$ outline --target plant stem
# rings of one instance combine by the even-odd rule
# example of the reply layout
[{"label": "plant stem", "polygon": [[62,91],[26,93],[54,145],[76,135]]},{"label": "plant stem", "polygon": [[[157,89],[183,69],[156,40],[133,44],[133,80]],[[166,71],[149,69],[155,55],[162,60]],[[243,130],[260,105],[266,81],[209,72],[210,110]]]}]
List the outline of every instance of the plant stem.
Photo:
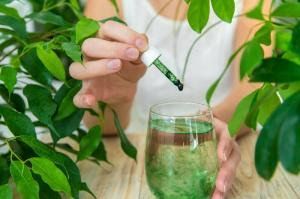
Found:
[{"label": "plant stem", "polygon": [[1,63],[6,57],[10,56],[13,52],[19,48],[19,46],[17,46],[15,47],[7,53],[4,55],[3,56],[0,60]]},{"label": "plant stem", "polygon": [[169,1],[165,3],[162,7],[157,13],[157,15],[153,17],[147,25],[145,31],[145,33],[147,33],[152,25],[153,23],[160,14],[168,7],[173,0],[169,0]]},{"label": "plant stem", "polygon": [[5,141],[5,142],[7,145],[11,154],[14,156],[20,161],[24,164],[25,163],[12,149],[10,145],[8,140]]},{"label": "plant stem", "polygon": [[[266,101],[277,91],[278,87],[279,86],[273,86],[273,87],[269,92],[265,93],[255,105],[251,110],[251,113],[256,113],[258,110],[261,104]],[[263,85],[260,89],[261,89],[265,86]]]},{"label": "plant stem", "polygon": [[6,146],[8,144],[4,143],[2,144],[0,144],[0,148]]},{"label": "plant stem", "polygon": [[[78,151],[74,149],[70,146],[66,144],[62,144],[58,143],[54,146],[65,151],[72,153],[72,154],[77,155],[78,153]],[[47,145],[52,145],[52,143],[50,143]]]},{"label": "plant stem", "polygon": [[36,121],[32,123],[35,125],[33,126],[38,127],[48,127],[39,121]]},{"label": "plant stem", "polygon": [[0,140],[6,140],[8,138],[6,138],[1,135],[0,136]]},{"label": "plant stem", "polygon": [[[185,83],[184,82],[184,78],[186,73],[186,71],[191,54],[194,48],[198,42],[204,36],[211,30],[217,26],[222,23],[225,23],[221,20],[213,24],[209,27],[201,34],[196,38],[189,49],[189,50],[186,57],[183,71],[181,78],[181,82]],[[246,14],[240,14],[233,17],[234,18],[238,18],[243,16]]]}]

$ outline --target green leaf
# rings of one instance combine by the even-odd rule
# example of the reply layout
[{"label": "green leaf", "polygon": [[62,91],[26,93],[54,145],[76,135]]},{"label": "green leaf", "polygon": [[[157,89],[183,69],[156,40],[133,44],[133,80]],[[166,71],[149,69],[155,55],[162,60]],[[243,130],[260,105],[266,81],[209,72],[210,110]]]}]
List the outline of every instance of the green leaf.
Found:
[{"label": "green leaf", "polygon": [[0,3],[1,4],[8,4],[12,2],[14,0],[1,0]]},{"label": "green leaf", "polygon": [[105,146],[103,142],[100,142],[99,146],[97,148],[93,153],[91,156],[96,158],[97,160],[104,161],[108,163],[110,163],[107,158],[107,153],[105,149]]},{"label": "green leaf", "polygon": [[39,58],[44,65],[52,75],[58,79],[58,80],[65,81],[66,76],[64,66],[59,58],[53,50],[49,49],[45,49],[42,45],[38,45],[36,49],[37,50],[37,54]]},{"label": "green leaf", "polygon": [[262,11],[263,13],[263,5],[264,1],[263,0],[259,0],[261,1],[251,10],[247,13],[246,14],[247,17],[249,18],[261,20],[264,20],[264,17]]},{"label": "green leaf", "polygon": [[234,0],[213,0],[211,1],[214,11],[219,18],[226,22],[231,23],[232,21],[233,16],[235,11],[235,4]]},{"label": "green leaf", "polygon": [[34,180],[29,169],[26,165],[19,161],[13,161],[11,162],[10,171],[14,182],[15,182],[17,189],[17,191],[21,194],[23,199],[38,199],[39,197],[39,187],[38,183]]},{"label": "green leaf", "polygon": [[[13,17],[17,19],[21,19],[21,18],[18,13],[16,9],[11,7],[8,7],[0,3],[0,13],[2,13],[8,16],[9,16]],[[4,0],[0,0],[2,1]]]},{"label": "green leaf", "polygon": [[253,69],[259,65],[262,61],[264,57],[264,52],[260,44],[254,41],[255,42],[250,42],[245,49],[243,53],[241,58],[240,69],[240,77],[242,80],[245,76],[246,75],[251,73]]},{"label": "green leaf", "polygon": [[0,188],[0,198],[3,199],[13,199],[13,193],[11,187],[7,184],[3,184],[5,185],[1,185]]},{"label": "green leaf", "polygon": [[43,24],[51,24],[59,26],[66,26],[67,24],[67,22],[60,16],[51,12],[47,11],[42,11],[44,12],[37,12],[33,13],[28,16],[27,17],[35,21],[36,22]]},{"label": "green leaf", "polygon": [[292,38],[292,32],[290,31],[285,30],[283,31],[276,31],[275,40],[275,47],[276,47],[275,49],[283,51],[288,51],[290,47],[290,45]]},{"label": "green leaf", "polygon": [[78,44],[83,41],[83,40],[96,34],[98,31],[100,27],[99,23],[96,21],[91,19],[85,18],[83,18],[77,23],[75,27],[76,35],[76,43]]},{"label": "green leaf", "polygon": [[293,62],[296,64],[300,65],[300,55],[297,54],[291,51],[287,51],[287,52],[283,54],[282,58]]},{"label": "green leaf", "polygon": [[70,42],[66,42],[62,44],[62,47],[65,52],[66,52],[67,56],[71,58],[74,62],[82,62],[82,55],[81,51],[80,46],[75,43]]},{"label": "green leaf", "polygon": [[16,85],[17,81],[17,72],[15,68],[11,67],[1,67],[0,80],[3,81],[5,86],[9,92],[10,93],[12,93],[13,90],[15,85]]},{"label": "green leaf", "polygon": [[22,65],[25,69],[29,72],[33,79],[42,84],[47,86],[51,86],[52,78],[52,77],[48,71],[46,69],[43,64],[39,59],[36,52],[36,50],[35,48],[30,50],[20,58]]},{"label": "green leaf", "polygon": [[134,146],[128,139],[125,133],[123,128],[122,127],[119,119],[117,114],[115,110],[111,109],[111,110],[113,113],[115,126],[117,130],[118,134],[120,138],[121,144],[121,146],[124,152],[130,157],[135,160],[136,160],[137,156],[137,150]]},{"label": "green leaf", "polygon": [[204,28],[208,22],[209,18],[210,8],[210,4],[209,0],[191,0],[191,2],[189,6],[188,13],[187,15],[188,21],[193,30],[199,33],[201,33]]},{"label": "green leaf", "polygon": [[81,185],[81,179],[79,170],[75,163],[68,157],[65,155],[61,153],[55,151],[35,138],[31,136],[22,136],[17,139],[29,146],[37,155],[50,160],[60,167],[60,169],[64,172],[65,176],[67,176],[72,192],[72,196],[77,199],[79,198],[79,192]]},{"label": "green leaf", "polygon": [[77,85],[81,84],[81,81],[75,80],[76,79],[71,79],[66,83],[68,84],[62,84],[58,90],[57,90],[55,94],[54,99],[57,104],[61,104],[63,100],[67,95],[72,88],[77,86]]},{"label": "green leaf", "polygon": [[27,34],[25,23],[25,21],[24,20],[16,19],[15,17],[9,16],[5,15],[7,16],[0,16],[0,25],[3,25],[9,27],[15,31],[17,35],[18,35],[23,39],[27,39],[28,35]]},{"label": "green leaf", "polygon": [[88,192],[91,196],[93,196],[94,199],[96,199],[97,198],[89,188],[86,183],[82,183],[81,185],[81,189],[80,190]]},{"label": "green leaf", "polygon": [[79,109],[74,105],[73,100],[74,97],[78,92],[81,88],[81,84],[78,84],[71,89],[70,89],[66,96],[65,96],[60,104],[57,112],[55,116],[55,120],[61,120],[69,116],[75,112],[75,111]]},{"label": "green leaf", "polygon": [[0,155],[0,170],[1,176],[0,181],[0,185],[7,184],[9,180],[10,176],[8,161],[4,156],[3,154],[1,157]]},{"label": "green leaf", "polygon": [[271,15],[274,17],[287,17],[296,18],[300,17],[300,3],[288,2],[287,3],[283,3],[278,6],[272,13]]},{"label": "green leaf", "polygon": [[37,85],[33,85],[29,84],[24,88],[23,92],[25,96],[26,96],[28,101],[29,107],[32,112],[39,120],[41,122],[46,125],[51,129],[51,133],[52,137],[55,142],[61,137],[57,131],[55,129],[53,125],[52,118],[52,117],[56,111],[57,106],[53,99],[51,94],[50,91],[43,87]]},{"label": "green leaf", "polygon": [[25,114],[19,113],[15,111],[10,108],[0,105],[0,115],[2,115],[4,119],[6,124],[9,129],[15,136],[26,135],[31,135],[36,136],[36,134],[34,126],[32,123],[32,122]]},{"label": "green leaf", "polygon": [[271,84],[267,84],[264,88],[259,91],[258,100],[259,101],[261,101],[259,108],[258,122],[263,125],[265,124],[267,120],[270,116],[276,109],[281,103],[276,90]]},{"label": "green leaf", "polygon": [[291,83],[287,85],[287,88],[280,88],[279,91],[281,98],[285,99],[284,100],[288,98],[297,92],[300,91],[300,82],[293,82],[295,83]]},{"label": "green leaf", "polygon": [[79,161],[85,159],[91,155],[97,148],[98,147],[102,137],[102,131],[100,126],[96,126],[92,128],[91,128],[87,134],[81,139],[80,144],[80,150],[78,154],[77,158]]},{"label": "green leaf", "polygon": [[[277,151],[279,151],[280,158],[282,161],[283,165],[291,171],[294,171],[294,167],[295,166],[299,168],[299,157],[294,160],[290,160],[291,157],[295,157],[295,152],[298,150],[294,143],[300,140],[294,135],[295,131],[299,130],[299,120],[296,122],[299,117],[299,112],[300,92],[299,92],[288,99],[280,106],[276,110],[267,121],[259,136],[256,144],[255,153],[255,163],[256,169],[259,175],[265,179],[270,180],[276,168],[278,160],[278,155]],[[286,146],[281,149],[283,141]],[[285,138],[287,140],[278,140],[280,135],[281,139]],[[289,163],[292,163],[293,166],[291,168]],[[293,149],[287,149],[287,147],[291,147]],[[296,138],[296,140],[292,141],[290,140]],[[289,136],[284,135],[286,132]],[[280,144],[280,147],[277,145]],[[296,156],[300,154],[298,153]]]},{"label": "green leaf", "polygon": [[110,0],[110,1],[113,5],[117,13],[119,13],[119,8],[117,4],[117,1],[115,0]]},{"label": "green leaf", "polygon": [[67,179],[63,172],[58,168],[56,166],[53,162],[45,158],[33,158],[29,159],[32,165],[32,171],[37,174],[41,176],[42,180],[50,186],[52,190],[59,192],[63,192],[67,194],[67,195],[71,195],[71,189]]},{"label": "green leaf", "polygon": [[81,10],[81,6],[80,5],[79,0],[70,0],[70,2],[73,8],[75,8],[77,10]]},{"label": "green leaf", "polygon": [[114,16],[113,17],[109,17],[104,19],[99,20],[100,23],[104,23],[108,21],[114,21],[122,24],[127,26],[126,22],[119,18],[120,17]]},{"label": "green leaf", "polygon": [[254,37],[254,40],[258,41],[257,42],[268,46],[271,45],[271,35],[273,28],[271,23],[267,23],[259,29],[256,33]]},{"label": "green leaf", "polygon": [[300,22],[294,27],[293,31],[291,43],[291,49],[300,56]]},{"label": "green leaf", "polygon": [[279,142],[278,148],[279,158],[284,168],[288,171],[296,175],[300,172],[300,150],[299,146],[300,140],[300,103],[300,91],[289,98],[282,106],[285,106],[285,109],[289,109],[289,113],[282,123],[282,125],[280,129]]},{"label": "green leaf", "polygon": [[245,122],[249,113],[252,103],[258,92],[256,91],[254,92],[253,92],[249,95],[240,101],[231,119],[228,123],[228,129],[231,135],[232,136],[236,135],[244,122]]},{"label": "green leaf", "polygon": [[[54,122],[54,126],[56,130],[59,134],[61,137],[61,138],[72,135],[75,130],[79,127],[82,120],[84,114],[84,110],[80,110],[78,109],[71,115],[61,120],[53,121]],[[69,125],[66,125],[67,124]]]},{"label": "green leaf", "polygon": [[37,182],[39,184],[40,190],[39,194],[39,198],[46,199],[61,199],[60,193],[58,192],[53,191],[49,186],[49,185],[44,182],[43,181],[40,176],[34,173],[32,173],[33,177]]},{"label": "green leaf", "polygon": [[288,60],[287,60],[280,58],[270,58],[263,60],[263,61],[253,72],[250,78],[252,82],[267,82],[286,83],[291,82],[300,81],[300,65],[297,64]]},{"label": "green leaf", "polygon": [[0,95],[5,102],[13,108],[19,112],[24,113],[25,111],[25,103],[22,97],[18,94],[12,93],[10,95],[7,89],[4,85],[0,84]]}]

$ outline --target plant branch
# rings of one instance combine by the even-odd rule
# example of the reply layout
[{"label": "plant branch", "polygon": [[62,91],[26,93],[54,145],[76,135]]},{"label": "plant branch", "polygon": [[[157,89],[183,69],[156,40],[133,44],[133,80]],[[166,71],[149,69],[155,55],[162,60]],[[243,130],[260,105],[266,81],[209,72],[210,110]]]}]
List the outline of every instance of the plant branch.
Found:
[{"label": "plant branch", "polygon": [[8,138],[6,138],[1,135],[0,136],[0,140],[4,140],[3,141],[7,139]]},{"label": "plant branch", "polygon": [[145,31],[145,33],[147,33],[152,25],[153,23],[160,14],[168,7],[173,0],[169,0],[169,1],[165,3],[162,7],[157,13],[150,21],[147,25]]},{"label": "plant branch", "polygon": [[12,54],[13,52],[19,48],[19,46],[15,46],[13,49],[8,52],[9,53],[4,54],[2,58],[0,58],[0,62],[1,62],[6,58]]},{"label": "plant branch", "polygon": [[25,163],[12,149],[10,145],[8,140],[5,140],[5,142],[7,145],[11,154],[14,156],[20,161],[24,164]]},{"label": "plant branch", "polygon": [[8,144],[4,143],[2,144],[0,144],[0,148],[6,146]]},{"label": "plant branch", "polygon": [[[223,23],[225,23],[221,20],[213,24],[209,27],[201,34],[196,38],[189,49],[189,50],[186,57],[183,71],[181,78],[181,80],[184,84],[184,79],[186,72],[187,67],[190,59],[191,54],[194,48],[198,42],[199,41],[204,37],[202,36],[204,36],[214,28],[220,24]],[[233,17],[234,18],[238,18],[243,16],[246,14],[240,14]]]}]

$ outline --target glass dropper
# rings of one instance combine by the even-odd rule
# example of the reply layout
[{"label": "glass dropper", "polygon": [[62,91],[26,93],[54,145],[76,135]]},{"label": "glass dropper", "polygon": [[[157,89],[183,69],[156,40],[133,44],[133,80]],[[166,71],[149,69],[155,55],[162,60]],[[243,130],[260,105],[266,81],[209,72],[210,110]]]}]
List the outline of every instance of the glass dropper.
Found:
[{"label": "glass dropper", "polygon": [[142,62],[148,67],[149,67],[153,65],[157,67],[181,92],[183,90],[184,86],[181,82],[168,68],[159,58],[161,57],[161,55],[158,50],[153,47],[149,47],[148,50],[143,53],[141,57]]}]

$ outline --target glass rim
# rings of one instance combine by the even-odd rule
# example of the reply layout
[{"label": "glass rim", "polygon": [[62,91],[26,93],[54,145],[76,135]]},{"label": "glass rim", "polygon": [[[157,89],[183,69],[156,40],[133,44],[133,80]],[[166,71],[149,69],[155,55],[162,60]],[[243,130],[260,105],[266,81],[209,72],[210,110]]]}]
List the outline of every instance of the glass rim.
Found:
[{"label": "glass rim", "polygon": [[177,101],[173,101],[169,102],[164,102],[155,104],[150,107],[150,114],[154,114],[161,117],[176,118],[193,118],[205,115],[200,112],[202,111],[195,113],[197,114],[191,115],[171,115],[159,113],[160,112],[153,110],[156,108],[160,106],[180,104],[191,105],[195,105],[199,107],[205,107],[207,110],[212,120],[213,116],[212,109],[208,104],[202,103],[193,102]]}]

